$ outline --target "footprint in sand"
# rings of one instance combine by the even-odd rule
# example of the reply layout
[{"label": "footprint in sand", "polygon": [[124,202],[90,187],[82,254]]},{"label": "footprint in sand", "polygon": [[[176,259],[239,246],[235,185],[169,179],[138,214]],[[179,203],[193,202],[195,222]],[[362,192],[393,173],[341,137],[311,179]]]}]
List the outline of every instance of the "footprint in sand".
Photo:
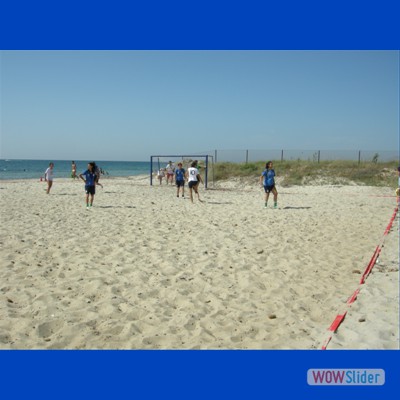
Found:
[{"label": "footprint in sand", "polygon": [[50,321],[43,323],[38,326],[38,334],[40,338],[46,339],[53,335],[53,334],[58,332],[63,326],[64,325],[63,321],[59,320],[53,320],[55,321]]}]

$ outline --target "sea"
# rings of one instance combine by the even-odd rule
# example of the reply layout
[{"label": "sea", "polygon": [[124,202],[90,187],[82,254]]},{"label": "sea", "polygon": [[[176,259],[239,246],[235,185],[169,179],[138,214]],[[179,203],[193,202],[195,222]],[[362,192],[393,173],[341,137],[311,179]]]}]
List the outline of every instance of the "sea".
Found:
[{"label": "sea", "polygon": [[[0,159],[0,180],[39,179],[44,176],[44,173],[50,162],[54,162],[54,179],[61,178],[70,178],[72,160],[39,160],[5,159]],[[122,177],[142,175],[149,175],[151,162],[123,161],[96,161],[96,163],[104,172],[104,177]],[[78,175],[86,170],[89,161],[75,161]]]}]

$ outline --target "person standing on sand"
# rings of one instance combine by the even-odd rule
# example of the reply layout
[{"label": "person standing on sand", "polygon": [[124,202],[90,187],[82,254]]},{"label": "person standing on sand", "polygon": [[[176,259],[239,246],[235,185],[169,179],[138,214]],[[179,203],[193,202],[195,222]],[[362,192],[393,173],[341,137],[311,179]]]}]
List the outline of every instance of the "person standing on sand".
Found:
[{"label": "person standing on sand", "polygon": [[101,168],[94,162],[90,163],[93,164],[94,172],[96,176],[96,185],[98,185],[103,188],[103,185],[99,183],[99,181],[101,174]]},{"label": "person standing on sand", "polygon": [[190,195],[191,202],[193,203],[193,189],[197,195],[200,202],[202,202],[199,195],[198,189],[199,183],[203,181],[201,177],[197,168],[197,162],[195,161],[191,163],[191,167],[189,167],[187,172],[186,173],[186,177],[188,181],[188,183]]},{"label": "person standing on sand", "polygon": [[54,163],[51,162],[45,172],[45,181],[47,182],[48,186],[46,192],[48,195],[49,193],[53,183],[53,175]]},{"label": "person standing on sand", "polygon": [[160,168],[157,172],[157,177],[159,181],[160,186],[162,183],[162,179],[163,179],[165,175],[164,170],[164,168]]},{"label": "person standing on sand", "polygon": [[166,181],[168,186],[168,182],[170,182],[172,186],[173,182],[173,180],[175,168],[175,165],[171,162],[173,161],[169,161],[169,162],[166,167],[166,173],[167,171]]},{"label": "person standing on sand", "polygon": [[[97,182],[97,177],[95,171],[95,164],[96,163],[92,162],[88,164],[88,169],[78,176],[85,182],[86,204],[86,208],[88,209],[93,206],[93,202],[95,193],[95,189]],[[89,200],[89,195],[90,197],[90,203]]]},{"label": "person standing on sand", "polygon": [[182,198],[184,197],[184,193],[185,177],[185,172],[186,172],[184,168],[182,168],[182,163],[178,163],[178,167],[175,171],[175,178],[177,189],[177,197],[179,198],[180,187],[181,189],[182,187]]},{"label": "person standing on sand", "polygon": [[264,186],[265,196],[265,203],[264,207],[267,208],[267,205],[269,197],[270,192],[272,192],[274,197],[274,208],[277,208],[277,201],[278,193],[275,186],[275,172],[273,168],[273,164],[271,160],[266,163],[265,169],[262,173],[260,177],[260,186]]},{"label": "person standing on sand", "polygon": [[75,180],[75,178],[78,178],[77,173],[76,175],[77,169],[77,167],[74,161],[72,161],[71,170],[71,178]]}]

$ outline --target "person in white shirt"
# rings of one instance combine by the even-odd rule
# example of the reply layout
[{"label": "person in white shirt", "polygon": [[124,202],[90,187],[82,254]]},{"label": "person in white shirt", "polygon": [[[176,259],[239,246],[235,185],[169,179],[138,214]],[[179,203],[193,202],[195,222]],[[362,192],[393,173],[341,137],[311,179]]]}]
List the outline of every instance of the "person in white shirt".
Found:
[{"label": "person in white shirt", "polygon": [[157,177],[159,181],[160,186],[162,184],[162,180],[165,176],[164,172],[164,168],[160,168],[157,172]]},{"label": "person in white shirt", "polygon": [[199,172],[197,168],[197,163],[195,160],[188,169],[186,173],[186,178],[188,182],[188,184],[190,195],[191,202],[193,203],[193,189],[197,196],[199,201],[202,202],[199,195],[198,188],[200,182],[203,183],[203,181]]},{"label": "person in white shirt", "polygon": [[51,162],[45,172],[45,181],[47,182],[48,186],[46,193],[49,194],[51,188],[53,183],[53,173],[54,163]]},{"label": "person in white shirt", "polygon": [[175,168],[175,165],[171,162],[173,161],[169,161],[169,162],[165,168],[167,173],[166,179],[167,185],[169,181],[170,182],[172,186],[173,183],[173,180]]}]

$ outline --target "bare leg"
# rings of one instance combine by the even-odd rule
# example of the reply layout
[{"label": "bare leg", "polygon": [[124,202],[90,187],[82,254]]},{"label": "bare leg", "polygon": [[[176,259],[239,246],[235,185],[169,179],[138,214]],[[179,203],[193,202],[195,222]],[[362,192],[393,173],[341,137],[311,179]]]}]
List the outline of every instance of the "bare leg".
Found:
[{"label": "bare leg", "polygon": [[197,195],[199,201],[202,202],[202,200],[200,198],[198,190],[199,182],[197,185],[193,187],[195,192]]},{"label": "bare leg", "polygon": [[275,187],[274,187],[272,191],[274,196],[274,200],[275,204],[277,202],[278,194],[278,193]]},{"label": "bare leg", "polygon": [[265,203],[267,203],[269,198],[269,192],[267,193],[265,193]]},{"label": "bare leg", "polygon": [[274,208],[277,208],[277,200],[278,194],[276,189],[275,186],[272,190],[272,191],[274,198]]}]

